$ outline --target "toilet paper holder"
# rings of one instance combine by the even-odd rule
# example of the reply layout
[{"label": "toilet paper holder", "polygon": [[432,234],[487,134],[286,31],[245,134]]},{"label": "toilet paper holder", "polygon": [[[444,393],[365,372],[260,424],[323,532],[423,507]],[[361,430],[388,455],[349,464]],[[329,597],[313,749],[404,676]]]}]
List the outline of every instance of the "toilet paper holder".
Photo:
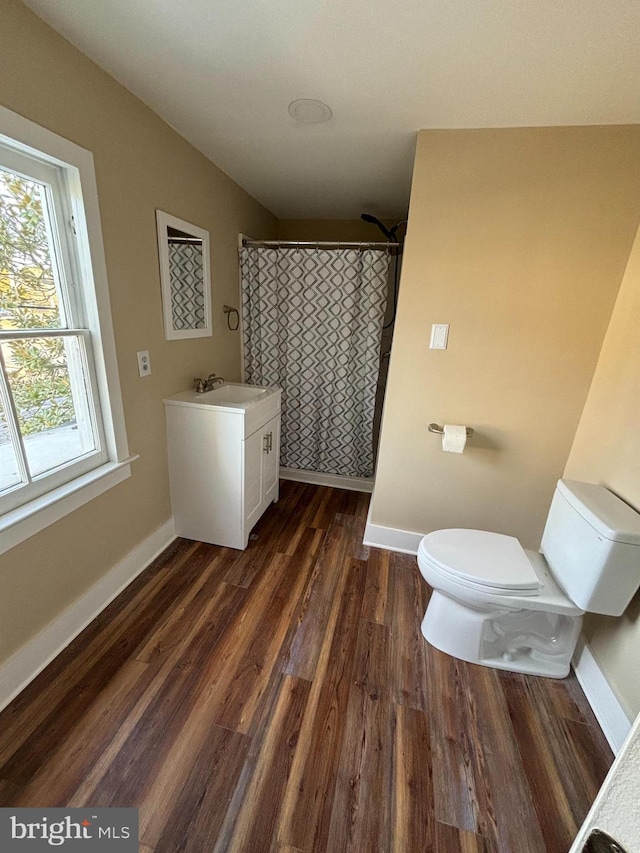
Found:
[{"label": "toilet paper holder", "polygon": [[[429,432],[438,434],[443,436],[444,432],[444,428],[435,423],[430,423],[428,427]],[[474,433],[474,429],[467,426],[466,431],[467,438],[471,438]]]}]

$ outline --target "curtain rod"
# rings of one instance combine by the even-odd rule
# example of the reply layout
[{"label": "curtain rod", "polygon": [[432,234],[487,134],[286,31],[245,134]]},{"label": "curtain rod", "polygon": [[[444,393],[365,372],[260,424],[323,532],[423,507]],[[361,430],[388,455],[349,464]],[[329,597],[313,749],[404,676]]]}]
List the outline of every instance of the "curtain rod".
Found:
[{"label": "curtain rod", "polygon": [[251,240],[243,237],[242,242],[242,246],[264,247],[289,247],[294,248],[298,247],[319,248],[336,247],[334,248],[347,247],[362,249],[375,247],[378,248],[399,248],[400,244],[396,242],[391,243],[387,242],[323,241],[291,241],[281,240],[269,241]]}]

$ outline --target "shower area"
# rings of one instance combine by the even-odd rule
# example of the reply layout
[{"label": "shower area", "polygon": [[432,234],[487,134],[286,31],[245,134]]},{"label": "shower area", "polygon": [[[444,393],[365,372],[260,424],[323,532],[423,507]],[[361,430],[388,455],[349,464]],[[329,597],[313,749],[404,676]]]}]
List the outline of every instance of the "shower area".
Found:
[{"label": "shower area", "polygon": [[281,477],[367,490],[372,488],[380,422],[397,299],[401,245],[394,237],[402,222],[390,229],[366,213],[362,218],[377,225],[385,234],[386,242],[256,241],[242,237],[240,253],[244,382],[259,385],[276,385],[282,388]]}]

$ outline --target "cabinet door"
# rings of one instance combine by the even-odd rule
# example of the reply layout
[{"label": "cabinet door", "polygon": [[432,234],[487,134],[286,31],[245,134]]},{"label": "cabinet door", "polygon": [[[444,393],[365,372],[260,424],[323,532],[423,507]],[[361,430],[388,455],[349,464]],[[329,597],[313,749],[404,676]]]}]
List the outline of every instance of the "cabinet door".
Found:
[{"label": "cabinet door", "polygon": [[266,441],[267,452],[263,454],[263,486],[264,504],[268,504],[278,499],[279,487],[279,450],[280,428],[280,414],[266,424],[263,428],[262,433]]},{"label": "cabinet door", "polygon": [[266,457],[266,443],[263,429],[258,431],[244,440],[244,530],[247,535],[262,513],[264,501],[264,468],[263,457]]}]

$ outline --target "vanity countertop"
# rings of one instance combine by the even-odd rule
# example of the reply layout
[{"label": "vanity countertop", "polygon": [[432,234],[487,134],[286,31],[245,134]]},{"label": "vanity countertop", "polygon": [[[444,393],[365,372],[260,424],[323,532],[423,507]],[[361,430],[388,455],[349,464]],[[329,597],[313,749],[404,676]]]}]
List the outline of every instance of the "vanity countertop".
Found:
[{"label": "vanity countertop", "polygon": [[281,389],[275,385],[266,387],[236,383],[225,383],[212,390],[201,393],[191,390],[185,391],[165,399],[164,404],[193,407],[204,407],[220,411],[230,411],[245,413],[268,402],[275,402],[275,397],[281,395]]}]

